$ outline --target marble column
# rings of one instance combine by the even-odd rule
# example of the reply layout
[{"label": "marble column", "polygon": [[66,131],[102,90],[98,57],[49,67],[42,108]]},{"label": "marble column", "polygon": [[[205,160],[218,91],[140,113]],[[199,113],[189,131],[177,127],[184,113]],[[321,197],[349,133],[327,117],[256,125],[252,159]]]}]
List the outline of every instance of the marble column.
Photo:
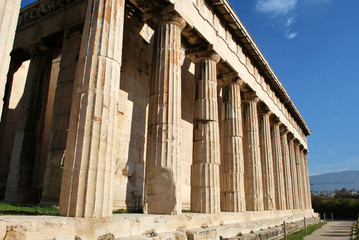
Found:
[{"label": "marble column", "polygon": [[180,131],[181,109],[181,31],[185,24],[184,20],[173,13],[159,16],[158,22],[159,26],[156,31],[156,36],[154,52],[153,72],[150,89],[149,112],[146,165],[145,182],[145,194],[144,198],[147,208],[147,213],[158,214],[181,214],[181,197],[180,190],[181,186],[180,169]]},{"label": "marble column", "polygon": [[216,65],[220,59],[219,55],[208,52],[197,59],[195,64],[196,66],[195,73],[196,87],[194,117],[193,162],[191,169],[191,211],[203,213],[216,213],[220,212],[220,147],[217,98],[217,72]]},{"label": "marble column", "polygon": [[312,207],[311,192],[310,185],[308,168],[307,157],[307,150],[305,150],[303,151],[303,155],[305,174],[306,182],[307,198],[307,209],[312,209]]},{"label": "marble column", "polygon": [[74,83],[74,88],[66,147],[66,153],[62,178],[59,214],[63,216],[78,217],[88,217],[93,218],[108,217],[112,216],[113,196],[114,166],[116,159],[116,130],[118,122],[118,102],[121,67],[125,0],[89,0],[88,2],[78,66]]},{"label": "marble column", "polygon": [[[14,74],[22,65],[22,59],[14,58],[16,57],[11,57],[10,65],[7,77],[4,95],[3,102],[3,107],[1,116],[0,129],[0,189],[6,189],[6,185],[11,158],[11,152],[9,152],[10,148],[12,149],[13,141],[9,141],[8,136],[13,135],[9,131],[9,123],[11,126],[12,122],[11,119],[8,119],[9,106]],[[5,192],[0,190],[0,199],[3,199]]]},{"label": "marble column", "polygon": [[281,136],[282,156],[283,163],[284,183],[285,194],[286,204],[286,209],[293,209],[293,199],[292,180],[292,176],[290,160],[290,156],[288,142],[287,136],[288,132],[288,130],[282,124],[281,129]]},{"label": "marble column", "polygon": [[64,160],[66,152],[66,143],[69,125],[73,89],[79,52],[80,49],[82,28],[76,26],[65,30],[61,53],[60,71],[59,72],[57,84],[55,92],[54,103],[51,122],[51,136],[47,156],[45,173],[44,173],[42,197],[41,202],[42,205],[58,205],[59,201]]},{"label": "marble column", "polygon": [[244,131],[243,129],[244,139],[244,151],[245,183],[246,205],[246,210],[251,211],[260,211],[264,210],[263,197],[262,175],[261,158],[259,138],[259,129],[257,107],[259,99],[255,94],[251,93],[247,93],[244,95],[243,106],[243,123]]},{"label": "marble column", "polygon": [[301,179],[302,189],[303,197],[302,195],[303,200],[302,209],[308,209],[308,196],[307,189],[306,172],[304,160],[303,149],[304,149],[303,145],[300,145],[299,150],[300,163],[301,171]]},{"label": "marble column", "polygon": [[38,173],[36,167],[40,158],[42,139],[44,127],[46,108],[52,61],[52,55],[49,49],[43,45],[37,45],[30,48],[31,55],[31,59],[25,86],[24,92],[21,103],[19,116],[20,116],[14,141],[5,195],[5,200],[9,202],[17,202],[21,203],[30,202],[35,202],[37,195],[32,183],[33,175]]},{"label": "marble column", "polygon": [[13,45],[17,23],[19,15],[21,0],[13,0],[9,1],[3,0],[0,3],[0,47],[1,45],[0,52],[0,117],[1,119],[1,114],[3,107],[3,100],[5,88],[7,77],[6,77],[8,72],[10,60],[10,53],[13,47]]},{"label": "marble column", "polygon": [[293,199],[293,209],[299,209],[299,202],[298,189],[297,174],[295,153],[294,138],[292,134],[288,134],[288,140],[289,152],[289,156],[291,172],[292,189]]},{"label": "marble column", "polygon": [[270,118],[271,112],[264,110],[259,112],[259,125],[260,141],[261,163],[262,170],[263,190],[263,196],[264,210],[276,210],[275,194],[274,171],[273,163],[272,146],[271,139]]},{"label": "marble column", "polygon": [[280,127],[281,123],[276,119],[275,118],[271,127],[272,147],[273,158],[274,178],[275,183],[276,203],[276,209],[278,210],[282,210],[286,209],[286,201],[284,171],[283,172],[282,147],[281,140]]},{"label": "marble column", "polygon": [[246,211],[244,185],[244,169],[243,146],[243,133],[242,124],[241,101],[240,85],[236,83],[233,83],[223,88],[224,113],[223,128],[222,127],[223,142],[222,146],[223,152],[223,158],[221,164],[221,211],[238,212]]},{"label": "marble column", "polygon": [[294,144],[295,146],[295,155],[297,174],[298,193],[299,205],[299,209],[304,209],[304,199],[305,201],[303,187],[303,181],[301,159],[300,148],[300,144],[298,140],[295,140]]}]

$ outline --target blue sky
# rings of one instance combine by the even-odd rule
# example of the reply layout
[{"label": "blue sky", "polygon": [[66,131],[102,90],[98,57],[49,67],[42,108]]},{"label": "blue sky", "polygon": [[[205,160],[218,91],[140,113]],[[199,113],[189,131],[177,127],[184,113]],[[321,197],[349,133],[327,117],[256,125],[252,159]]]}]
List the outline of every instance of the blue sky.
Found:
[{"label": "blue sky", "polygon": [[[329,172],[359,169],[359,24],[359,0],[229,0],[241,20],[252,36],[285,87],[312,131],[312,135],[308,137],[309,149],[308,159],[309,171],[311,175]],[[22,6],[34,1],[28,0],[24,0]]]},{"label": "blue sky", "polygon": [[329,172],[347,170],[359,170],[359,63],[358,59],[359,51],[359,0],[230,0],[233,7],[283,84],[312,131],[312,135],[308,136],[309,150],[308,159],[309,171],[311,175]]}]

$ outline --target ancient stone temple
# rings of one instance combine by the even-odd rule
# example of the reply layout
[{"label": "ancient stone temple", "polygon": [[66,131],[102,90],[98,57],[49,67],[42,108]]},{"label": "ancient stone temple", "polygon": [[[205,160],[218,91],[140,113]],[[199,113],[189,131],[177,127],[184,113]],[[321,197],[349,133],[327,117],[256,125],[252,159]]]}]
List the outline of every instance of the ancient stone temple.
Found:
[{"label": "ancient stone temple", "polygon": [[[305,217],[313,219],[307,163],[308,146],[306,136],[312,133],[283,86],[227,0],[39,0],[19,11],[20,1],[11,0],[0,2],[0,42],[4,42],[0,50],[0,90],[3,97],[0,131],[0,198],[8,202],[47,205],[59,205],[59,216],[86,218],[109,218],[114,210],[142,211],[144,218],[159,214],[172,223],[174,230],[170,228],[161,232],[221,226],[257,221],[264,223],[258,229],[277,225],[284,221],[297,221]],[[207,239],[219,239],[218,232],[214,235]],[[137,236],[134,231],[123,237]]]}]

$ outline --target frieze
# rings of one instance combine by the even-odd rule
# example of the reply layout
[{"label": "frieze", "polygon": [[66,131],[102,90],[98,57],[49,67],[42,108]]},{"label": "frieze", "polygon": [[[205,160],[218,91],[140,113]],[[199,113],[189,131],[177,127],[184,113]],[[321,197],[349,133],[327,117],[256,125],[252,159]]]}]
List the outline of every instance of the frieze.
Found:
[{"label": "frieze", "polygon": [[17,28],[19,29],[24,27],[44,17],[49,15],[54,12],[69,5],[74,2],[80,1],[82,0],[46,0],[44,1],[38,1],[28,6],[28,8],[26,7],[21,11],[19,16]]}]

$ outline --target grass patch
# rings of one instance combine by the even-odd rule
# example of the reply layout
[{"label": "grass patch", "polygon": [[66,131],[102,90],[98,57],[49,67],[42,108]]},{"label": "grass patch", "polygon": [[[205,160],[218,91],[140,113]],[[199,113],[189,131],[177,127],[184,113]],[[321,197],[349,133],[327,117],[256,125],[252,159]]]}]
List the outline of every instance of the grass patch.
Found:
[{"label": "grass patch", "polygon": [[58,208],[54,207],[49,207],[29,206],[21,206],[0,202],[0,215],[58,215]]},{"label": "grass patch", "polygon": [[[325,223],[318,223],[313,225],[307,226],[307,235],[305,233],[305,229],[303,229],[294,233],[290,234],[287,236],[287,240],[302,240],[305,236],[309,235],[310,235],[316,230],[321,228]],[[283,237],[281,240],[284,239]]]},{"label": "grass patch", "polygon": [[124,214],[139,213],[143,213],[143,210],[141,209],[136,210],[122,209],[118,209],[114,211],[113,210],[113,214]]}]

